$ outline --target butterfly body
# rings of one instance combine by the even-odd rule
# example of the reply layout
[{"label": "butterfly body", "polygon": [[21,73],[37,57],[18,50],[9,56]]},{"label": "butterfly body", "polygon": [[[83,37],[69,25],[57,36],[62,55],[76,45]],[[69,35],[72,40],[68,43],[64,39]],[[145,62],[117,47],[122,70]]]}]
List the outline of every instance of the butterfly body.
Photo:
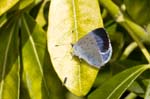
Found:
[{"label": "butterfly body", "polygon": [[89,64],[95,67],[99,68],[109,61],[110,58],[112,53],[112,49],[109,38],[106,32],[103,28],[100,28],[96,29],[90,32],[79,40],[75,45],[74,43],[73,49],[73,53],[74,55],[79,57],[79,58],[84,60]]}]

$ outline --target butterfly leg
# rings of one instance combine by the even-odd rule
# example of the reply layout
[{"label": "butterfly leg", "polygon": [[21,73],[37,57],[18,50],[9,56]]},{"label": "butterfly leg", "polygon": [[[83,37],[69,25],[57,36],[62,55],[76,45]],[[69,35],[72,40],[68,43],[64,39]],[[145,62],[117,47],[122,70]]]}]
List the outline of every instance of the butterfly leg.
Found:
[{"label": "butterfly leg", "polygon": [[71,45],[73,49],[74,44],[72,42]]},{"label": "butterfly leg", "polygon": [[63,83],[64,84],[66,84],[67,80],[67,77],[65,77]]}]

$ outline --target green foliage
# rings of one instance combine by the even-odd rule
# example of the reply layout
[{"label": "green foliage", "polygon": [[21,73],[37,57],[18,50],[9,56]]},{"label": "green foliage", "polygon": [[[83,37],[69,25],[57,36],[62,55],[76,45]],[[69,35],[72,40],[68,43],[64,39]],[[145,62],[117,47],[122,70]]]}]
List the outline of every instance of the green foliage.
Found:
[{"label": "green foliage", "polygon": [[[149,69],[150,57],[149,49],[150,41],[150,33],[149,8],[150,4],[148,0],[140,1],[142,0],[114,0],[114,2],[110,0],[99,0],[99,5],[97,0],[25,0],[0,0],[0,99],[118,99],[122,98],[129,99],[134,99],[138,97],[146,99],[149,99],[150,89],[150,73]],[[82,65],[79,65],[79,59],[71,57],[72,48],[71,43],[75,43],[80,38],[97,27],[105,27],[109,34],[113,49],[113,55],[109,63],[104,66],[100,70],[93,68],[83,61],[82,60]],[[55,48],[52,46],[55,44],[60,45]],[[79,33],[79,35],[75,34]]]},{"label": "green foliage", "polygon": [[106,99],[119,99],[120,95],[129,87],[126,86],[130,86],[135,79],[143,72],[148,68],[149,68],[150,65],[140,65],[142,66],[137,66],[130,69],[128,69],[114,76],[104,84],[96,90],[91,94],[89,95],[89,99],[101,99],[99,98]]},{"label": "green foliage", "polygon": [[129,0],[124,0],[124,2],[126,6],[126,10],[129,16],[137,23],[142,25],[146,25],[150,23],[150,21],[149,16],[150,18],[150,12],[149,14],[150,9],[149,4],[150,6],[150,1],[148,0],[143,0],[141,3],[141,0],[131,0],[133,1]]}]

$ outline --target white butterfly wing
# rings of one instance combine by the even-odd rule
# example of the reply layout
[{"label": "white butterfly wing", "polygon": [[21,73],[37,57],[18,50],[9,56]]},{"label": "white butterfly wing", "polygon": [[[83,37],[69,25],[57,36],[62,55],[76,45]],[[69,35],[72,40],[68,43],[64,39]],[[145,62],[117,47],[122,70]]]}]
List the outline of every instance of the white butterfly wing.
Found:
[{"label": "white butterfly wing", "polygon": [[107,34],[103,28],[99,28],[97,29],[96,29],[92,31],[88,34],[82,38],[73,46],[74,52],[73,52],[75,56],[77,56],[82,59],[84,60],[91,65],[96,67],[99,68],[109,61],[110,58],[112,53],[112,49],[109,38],[108,38]]},{"label": "white butterfly wing", "polygon": [[95,40],[93,35],[89,33],[90,34],[88,34],[82,38],[73,46],[74,50],[74,55],[79,57],[80,58],[84,60],[88,63],[93,66],[95,66],[99,68],[100,65],[101,67],[102,59],[101,55],[99,55],[99,51],[98,51],[99,49],[95,46],[97,46],[96,41],[97,40]]},{"label": "white butterfly wing", "polygon": [[106,31],[102,28],[97,28],[99,29],[96,29],[90,33],[93,34],[97,43],[97,46],[99,50],[100,55],[102,56],[103,64],[103,65],[109,61],[112,55],[112,48],[109,37],[108,36]]}]

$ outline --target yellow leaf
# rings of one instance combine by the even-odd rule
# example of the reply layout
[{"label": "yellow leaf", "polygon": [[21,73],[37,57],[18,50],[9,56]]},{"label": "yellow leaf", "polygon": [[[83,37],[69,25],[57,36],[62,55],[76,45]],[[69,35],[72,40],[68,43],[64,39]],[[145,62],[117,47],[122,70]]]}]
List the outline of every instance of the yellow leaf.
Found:
[{"label": "yellow leaf", "polygon": [[77,57],[73,56],[72,55],[72,44],[76,43],[80,38],[86,35],[90,31],[100,27],[103,27],[102,19],[101,18],[99,5],[97,0],[51,0],[50,11],[49,16],[48,37],[48,47],[52,63],[55,70],[61,80],[67,88],[69,90],[73,93],[78,96],[83,96],[87,94],[92,86],[93,83],[99,70],[95,68],[90,66],[90,65],[83,61],[80,61]]}]

